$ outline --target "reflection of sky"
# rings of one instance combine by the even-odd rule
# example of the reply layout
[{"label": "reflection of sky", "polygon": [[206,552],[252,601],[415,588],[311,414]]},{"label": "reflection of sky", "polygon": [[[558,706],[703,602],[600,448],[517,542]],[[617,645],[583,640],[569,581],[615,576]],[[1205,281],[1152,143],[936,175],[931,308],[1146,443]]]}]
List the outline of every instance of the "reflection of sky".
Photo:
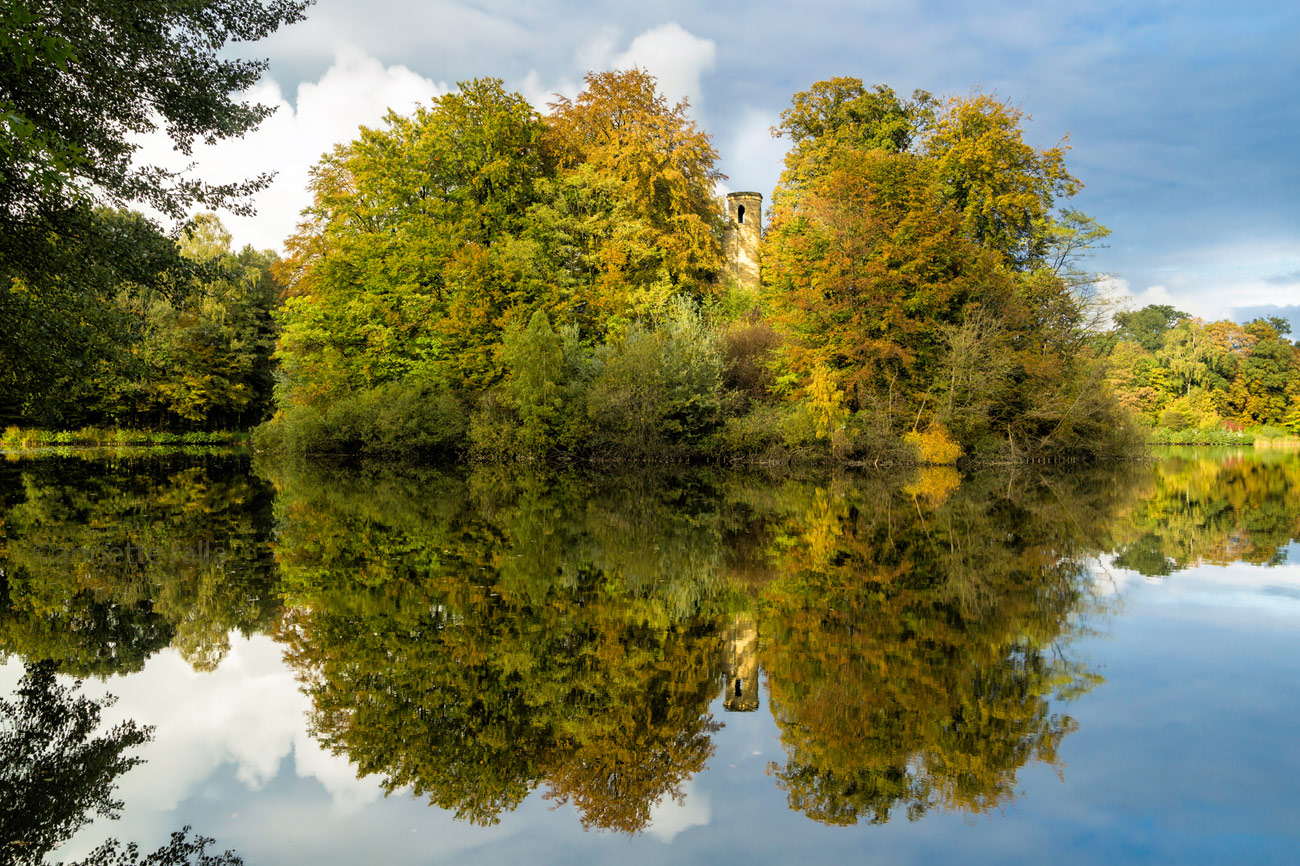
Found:
[{"label": "reflection of sky", "polygon": [[[124,818],[116,824],[96,823],[61,854],[76,856],[109,834],[153,847],[186,822],[253,864],[390,862],[571,863],[740,862],[783,863],[807,860],[904,863],[1289,862],[1300,839],[1300,746],[1293,735],[1300,699],[1300,565],[1269,568],[1239,565],[1190,569],[1153,583],[1111,567],[1111,577],[1122,585],[1123,604],[1099,634],[1069,649],[1107,680],[1075,704],[1055,706],[1080,722],[1061,747],[1062,769],[1030,764],[1018,774],[1019,797],[1002,812],[987,816],[931,815],[913,824],[900,816],[884,827],[826,828],[789,809],[766,768],[783,757],[765,693],[758,713],[714,713],[724,723],[707,770],[684,785],[682,802],[665,801],[654,809],[655,826],[637,838],[583,831],[572,806],[556,809],[537,792],[494,828],[469,827],[405,794],[383,798],[374,780],[358,780],[346,759],[324,753],[306,733],[306,701],[269,637],[232,638],[232,652],[213,674],[194,673],[171,651],[160,652],[139,675],[86,684],[87,693],[120,695],[108,718],[132,717],[158,727],[146,763],[123,778]],[[0,686],[11,692],[20,669],[14,659],[0,669]]]}]

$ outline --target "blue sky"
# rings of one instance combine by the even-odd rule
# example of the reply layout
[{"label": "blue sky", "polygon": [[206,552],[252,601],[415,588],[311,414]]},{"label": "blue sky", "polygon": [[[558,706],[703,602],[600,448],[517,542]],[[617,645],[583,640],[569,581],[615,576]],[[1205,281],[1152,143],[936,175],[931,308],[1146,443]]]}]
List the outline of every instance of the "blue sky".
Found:
[{"label": "blue sky", "polygon": [[[1069,136],[1071,168],[1087,186],[1072,202],[1112,229],[1110,247],[1096,255],[1094,268],[1116,275],[1112,288],[1134,295],[1134,303],[1167,302],[1204,317],[1266,313],[1281,305],[1300,327],[1300,102],[1300,6],[1282,3],[1090,2],[1050,3],[738,2],[426,2],[320,0],[301,22],[239,53],[270,58],[272,68],[255,95],[281,109],[252,139],[200,155],[200,170],[239,174],[271,163],[280,176],[254,220],[227,219],[239,242],[278,248],[304,203],[306,168],[336,141],[351,139],[358,123],[375,124],[387,106],[404,111],[470,78],[495,75],[542,106],[551,92],[575,93],[586,70],[639,64],[659,76],[669,96],[689,96],[697,119],[714,137],[730,187],[770,192],[779,174],[783,145],[766,134],[794,93],[827,76],[851,75],[907,93],[919,87],[941,95],[981,89],[1013,101],[1032,116],[1027,137],[1042,147]],[[164,144],[153,138],[145,153],[163,160]]]}]

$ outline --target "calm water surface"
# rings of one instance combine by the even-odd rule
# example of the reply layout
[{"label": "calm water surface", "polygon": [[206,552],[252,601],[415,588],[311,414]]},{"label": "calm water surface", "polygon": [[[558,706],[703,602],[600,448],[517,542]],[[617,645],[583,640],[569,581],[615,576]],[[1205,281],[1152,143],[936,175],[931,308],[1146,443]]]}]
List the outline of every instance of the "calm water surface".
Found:
[{"label": "calm water surface", "polygon": [[[927,470],[898,477],[690,472],[665,476],[264,465],[233,454],[9,455],[0,468],[0,834],[13,863],[103,860],[94,850],[110,837],[153,851],[186,824],[249,863],[788,863],[818,861],[902,863],[1294,862],[1300,839],[1300,565],[1300,459],[1294,452],[1166,451],[1158,461],[1071,472]],[[98,734],[76,724],[77,712],[100,715]]]}]

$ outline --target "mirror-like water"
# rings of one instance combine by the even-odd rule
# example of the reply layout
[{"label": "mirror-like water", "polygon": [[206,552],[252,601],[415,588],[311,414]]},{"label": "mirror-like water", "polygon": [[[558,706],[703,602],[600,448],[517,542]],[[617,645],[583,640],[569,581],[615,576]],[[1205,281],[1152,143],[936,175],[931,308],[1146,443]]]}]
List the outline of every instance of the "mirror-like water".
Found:
[{"label": "mirror-like water", "polygon": [[169,863],[195,858],[199,833],[251,864],[393,862],[788,862],[837,858],[886,862],[1290,861],[1300,837],[1300,749],[1292,733],[1300,671],[1300,459],[1295,453],[1170,451],[1157,460],[1066,472],[925,470],[901,477],[755,475],[703,470],[663,476],[261,465],[233,455],[25,456],[0,463],[0,654],[0,840],[17,862],[111,862],[105,839],[139,843],[142,857],[191,824]]}]

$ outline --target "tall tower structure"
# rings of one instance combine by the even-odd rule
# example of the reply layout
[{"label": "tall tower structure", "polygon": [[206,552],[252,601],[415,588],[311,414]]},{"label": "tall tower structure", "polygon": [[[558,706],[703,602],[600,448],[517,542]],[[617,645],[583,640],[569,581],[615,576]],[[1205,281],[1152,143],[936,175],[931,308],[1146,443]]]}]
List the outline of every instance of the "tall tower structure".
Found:
[{"label": "tall tower structure", "polygon": [[740,288],[758,291],[760,276],[759,253],[762,221],[762,197],[760,193],[749,191],[729,193],[726,198],[728,222],[724,238],[724,252],[730,273]]}]

